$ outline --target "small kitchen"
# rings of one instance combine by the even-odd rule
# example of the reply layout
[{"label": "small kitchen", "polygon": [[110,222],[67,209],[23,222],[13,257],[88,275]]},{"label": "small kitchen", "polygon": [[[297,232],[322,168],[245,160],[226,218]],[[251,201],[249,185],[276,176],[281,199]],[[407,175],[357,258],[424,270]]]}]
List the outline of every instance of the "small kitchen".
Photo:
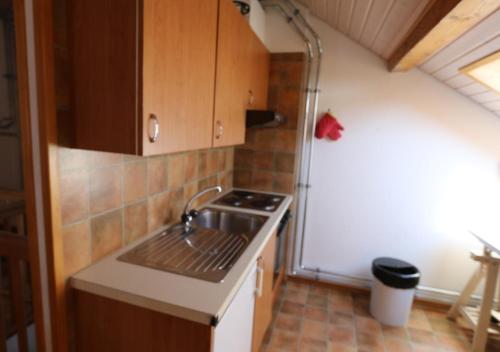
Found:
[{"label": "small kitchen", "polygon": [[[0,351],[182,351],[241,352],[306,351],[440,351],[500,351],[500,138],[500,0],[243,0],[83,0],[3,0],[1,9],[11,6],[16,21],[17,65],[20,96],[30,103],[20,113],[22,154],[3,153],[28,168],[16,182],[24,182],[26,205],[7,225],[26,236],[23,255],[6,248],[0,252],[5,302],[0,305]],[[18,293],[33,306],[26,315],[12,290],[11,256],[20,261],[24,293]],[[0,185],[0,195],[10,190]]]}]

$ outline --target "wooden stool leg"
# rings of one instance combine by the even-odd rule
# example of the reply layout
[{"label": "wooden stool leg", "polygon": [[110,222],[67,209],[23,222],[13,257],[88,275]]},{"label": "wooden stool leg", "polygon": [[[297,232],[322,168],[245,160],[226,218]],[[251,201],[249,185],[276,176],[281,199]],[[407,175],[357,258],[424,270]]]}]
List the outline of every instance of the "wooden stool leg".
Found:
[{"label": "wooden stool leg", "polygon": [[459,308],[464,305],[468,302],[472,294],[482,279],[484,275],[484,269],[483,264],[480,264],[478,268],[471,277],[464,288],[456,302],[453,305],[448,312],[447,317],[451,319],[455,319],[459,314]]},{"label": "wooden stool leg", "polygon": [[488,328],[490,324],[492,307],[495,294],[499,267],[498,263],[488,263],[486,266],[486,283],[481,305],[478,323],[475,330],[472,349],[473,352],[484,352],[488,336]]}]

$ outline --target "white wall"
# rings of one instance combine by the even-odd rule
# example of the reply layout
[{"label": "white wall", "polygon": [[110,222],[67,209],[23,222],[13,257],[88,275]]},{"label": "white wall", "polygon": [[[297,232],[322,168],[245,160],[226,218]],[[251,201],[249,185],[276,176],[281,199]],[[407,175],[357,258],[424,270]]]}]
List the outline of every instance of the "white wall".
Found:
[{"label": "white wall", "polygon": [[[309,206],[311,210],[306,233],[304,263],[308,267],[316,267],[340,274],[369,279],[371,260],[378,256],[393,256],[410,261],[419,267],[423,274],[421,285],[438,289],[459,291],[475,266],[468,256],[469,247],[479,246],[466,232],[468,222],[487,205],[499,199],[500,119],[416,68],[409,73],[388,73],[381,59],[321,22],[311,19],[312,24],[322,38],[325,51],[323,65],[319,112],[325,112],[329,107],[345,127],[344,137],[338,142],[314,140],[313,175]],[[267,33],[266,44],[271,51],[276,52],[304,50],[304,45],[279,15],[271,11],[267,15]]]}]

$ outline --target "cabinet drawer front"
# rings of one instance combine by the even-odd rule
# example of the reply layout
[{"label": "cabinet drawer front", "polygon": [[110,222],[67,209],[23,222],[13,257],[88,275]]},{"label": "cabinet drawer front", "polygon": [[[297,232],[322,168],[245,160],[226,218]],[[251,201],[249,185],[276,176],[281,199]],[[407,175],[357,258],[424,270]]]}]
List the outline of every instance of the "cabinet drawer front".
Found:
[{"label": "cabinet drawer front", "polygon": [[[205,148],[211,147],[213,115],[217,25],[218,1],[182,0],[143,0],[143,63],[142,67],[143,83],[143,129],[142,133],[143,147],[143,154],[147,155]],[[159,131],[157,140],[153,142],[147,127],[151,115],[157,116]]]}]

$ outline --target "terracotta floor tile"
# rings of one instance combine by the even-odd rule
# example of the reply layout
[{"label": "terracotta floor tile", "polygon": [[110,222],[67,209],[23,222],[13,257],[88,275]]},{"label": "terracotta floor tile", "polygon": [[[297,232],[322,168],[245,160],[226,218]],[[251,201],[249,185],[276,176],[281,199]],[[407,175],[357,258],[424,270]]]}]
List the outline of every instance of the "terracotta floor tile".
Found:
[{"label": "terracotta floor tile", "polygon": [[326,352],[327,350],[328,345],[326,340],[316,339],[308,337],[303,337],[300,342],[299,347],[299,351],[304,352]]},{"label": "terracotta floor tile", "polygon": [[330,324],[335,325],[344,326],[348,326],[353,327],[354,325],[354,316],[350,313],[331,311],[329,313],[329,320]]},{"label": "terracotta floor tile", "polygon": [[369,309],[369,304],[367,303],[362,303],[354,302],[353,306],[354,310],[354,313],[359,316],[361,316],[370,317],[371,315]]},{"label": "terracotta floor tile", "polygon": [[[446,312],[419,306],[413,308],[407,326],[402,328],[385,326],[371,317],[369,310],[369,296],[351,293],[344,291],[289,281],[283,285],[282,294],[273,307],[274,311],[272,329],[268,332],[261,352],[306,351],[365,352],[443,352],[466,351],[470,350],[471,331],[462,329],[457,323],[446,319]],[[497,345],[490,345],[486,352],[495,352],[500,351]]]},{"label": "terracotta floor tile", "polygon": [[293,315],[284,314],[280,312],[277,316],[274,326],[275,328],[292,332],[299,332],[301,328],[301,319]]},{"label": "terracotta floor tile", "polygon": [[357,350],[356,348],[352,346],[344,345],[336,343],[329,343],[328,347],[328,351],[331,352],[356,352]]},{"label": "terracotta floor tile", "polygon": [[302,317],[304,313],[304,304],[297,303],[293,302],[291,302],[285,299],[282,304],[280,311],[280,312],[297,316]]},{"label": "terracotta floor tile", "polygon": [[327,325],[325,322],[321,322],[304,319],[302,327],[302,332],[304,337],[308,337],[316,339],[325,340],[326,342],[327,336]]},{"label": "terracotta floor tile", "polygon": [[438,319],[431,318],[429,321],[433,331],[439,333],[441,333],[451,335],[461,335],[459,328],[456,323],[455,323],[444,318]]},{"label": "terracotta floor tile", "polygon": [[381,335],[382,333],[381,324],[376,320],[370,317],[356,316],[355,319],[355,324],[357,332],[364,333]]},{"label": "terracotta floor tile", "polygon": [[411,341],[417,344],[425,345],[435,347],[437,347],[437,341],[435,337],[434,333],[427,331],[410,328],[409,327],[408,331]]},{"label": "terracotta floor tile", "polygon": [[306,304],[309,305],[322,308],[326,308],[327,306],[327,297],[323,296],[320,296],[309,293],[307,297],[307,299]]},{"label": "terracotta floor tile", "polygon": [[405,327],[394,327],[386,326],[382,325],[382,330],[384,337],[393,337],[403,339],[409,339],[409,336]]},{"label": "terracotta floor tile", "polygon": [[356,337],[358,349],[358,352],[362,351],[365,352],[379,352],[385,351],[384,342],[382,335],[362,333],[357,332]]},{"label": "terracotta floor tile", "polygon": [[394,352],[412,352],[412,348],[410,344],[407,340],[395,338],[386,338],[384,341],[385,347],[387,351]]},{"label": "terracotta floor tile", "polygon": [[433,347],[424,345],[420,345],[412,344],[412,346],[413,352],[442,352],[442,350],[438,348]]},{"label": "terracotta floor tile", "polygon": [[292,289],[287,289],[284,296],[286,300],[297,303],[305,304],[307,299],[307,291],[303,291]]},{"label": "terracotta floor tile", "polygon": [[333,325],[328,326],[328,332],[329,342],[336,343],[344,345],[353,346],[355,345],[355,336],[354,331],[352,327],[339,326]]},{"label": "terracotta floor tile", "polygon": [[296,351],[298,347],[298,334],[291,332],[280,330],[275,330],[271,339],[269,346],[271,348],[283,349],[287,351]]},{"label": "terracotta floor tile", "polygon": [[306,285],[308,284],[292,281],[288,281],[287,284],[287,288],[296,290],[305,291],[307,292],[309,289],[309,285]]},{"label": "terracotta floor tile", "polygon": [[458,338],[453,336],[442,334],[435,335],[439,345],[439,346],[447,351],[461,352],[465,352],[470,351],[470,345],[466,340]]},{"label": "terracotta floor tile", "polygon": [[417,316],[419,317],[411,316],[406,325],[407,327],[412,328],[418,329],[420,330],[431,331],[433,330],[426,316],[424,315],[423,317]]},{"label": "terracotta floor tile", "polygon": [[330,300],[329,307],[330,311],[348,313],[352,314],[354,311],[353,303],[348,301],[338,302],[331,302]]},{"label": "terracotta floor tile", "polygon": [[319,308],[310,306],[306,306],[304,315],[307,319],[325,322],[328,320],[328,313],[326,309]]},{"label": "terracotta floor tile", "polygon": [[309,293],[321,296],[328,296],[330,291],[330,289],[326,287],[320,286],[311,286],[309,289]]}]

